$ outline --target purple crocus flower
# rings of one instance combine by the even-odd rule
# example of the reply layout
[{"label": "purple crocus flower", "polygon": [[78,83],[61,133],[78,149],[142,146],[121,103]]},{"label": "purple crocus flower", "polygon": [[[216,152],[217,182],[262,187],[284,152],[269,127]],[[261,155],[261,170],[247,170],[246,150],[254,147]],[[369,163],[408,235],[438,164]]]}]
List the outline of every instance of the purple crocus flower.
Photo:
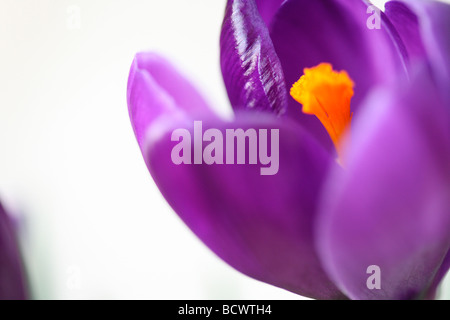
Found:
[{"label": "purple crocus flower", "polygon": [[[224,261],[248,276],[308,297],[323,299],[399,299],[432,298],[450,265],[450,97],[448,91],[450,76],[450,6],[432,1],[389,2],[381,15],[380,28],[369,28],[370,4],[359,0],[228,0],[221,35],[221,65],[224,81],[235,116],[233,120],[225,120],[215,115],[195,88],[161,56],[153,53],[137,53],[129,75],[127,98],[132,125],[149,171],[164,196],[175,211],[199,238]],[[183,127],[192,132],[195,120],[203,120],[203,127],[220,129],[279,129],[279,171],[276,175],[262,176],[257,165],[175,164],[171,161],[172,130]],[[345,123],[345,134],[333,140],[331,130]],[[308,109],[321,105],[330,123],[326,124],[317,110],[308,114]],[[379,273],[378,285],[371,286],[371,276]],[[340,164],[335,160],[337,148],[341,159]],[[331,72],[329,66],[342,73]]]},{"label": "purple crocus flower", "polygon": [[23,266],[12,222],[6,213],[1,203],[0,204],[0,300],[20,300],[27,299],[28,296],[27,292]]}]

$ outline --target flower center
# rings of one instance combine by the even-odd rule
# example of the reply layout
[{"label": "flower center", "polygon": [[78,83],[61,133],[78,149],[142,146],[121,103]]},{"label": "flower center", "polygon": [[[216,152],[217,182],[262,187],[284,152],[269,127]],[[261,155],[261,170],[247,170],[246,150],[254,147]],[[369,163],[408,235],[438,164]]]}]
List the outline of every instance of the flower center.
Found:
[{"label": "flower center", "polygon": [[307,114],[315,115],[321,122],[327,131],[335,146],[339,158],[342,162],[341,138],[350,128],[352,115],[350,112],[350,102],[354,93],[353,88],[354,84],[347,72],[343,71],[338,72],[334,71],[331,64],[327,63],[322,63],[315,67],[304,69],[304,74],[292,87],[290,93],[295,100],[303,105],[302,111]]}]

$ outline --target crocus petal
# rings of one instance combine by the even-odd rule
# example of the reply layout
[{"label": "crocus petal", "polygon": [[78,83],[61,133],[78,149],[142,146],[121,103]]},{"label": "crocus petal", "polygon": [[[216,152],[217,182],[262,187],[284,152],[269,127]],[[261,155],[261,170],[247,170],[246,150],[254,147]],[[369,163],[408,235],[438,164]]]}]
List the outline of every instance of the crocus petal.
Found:
[{"label": "crocus petal", "polygon": [[1,203],[0,204],[0,300],[20,300],[27,299],[27,293],[22,263],[17,243],[13,226]]},{"label": "crocus petal", "polygon": [[152,122],[161,117],[179,117],[179,113],[188,113],[192,115],[199,114],[207,115],[212,113],[206,102],[189,81],[188,81],[165,59],[156,53],[150,52],[144,52],[136,54],[131,67],[128,81],[127,98],[129,113],[132,125],[140,147],[142,148],[143,139],[147,128]]},{"label": "crocus petal", "polygon": [[[424,298],[450,247],[450,126],[446,111],[429,74],[422,72],[409,89],[399,90],[397,96],[378,94],[368,106],[359,122],[355,124],[355,136],[349,156],[345,176],[340,173],[332,176],[324,194],[323,205],[318,224],[319,251],[327,271],[344,293],[354,299],[401,299]],[[368,289],[368,268],[373,265],[381,268],[381,289]]]},{"label": "crocus petal", "polygon": [[[151,72],[144,72],[132,66],[128,90],[131,119],[149,170],[162,193],[174,209],[192,230],[216,253],[235,268],[257,279],[307,296],[319,298],[342,298],[343,296],[330,281],[322,269],[314,248],[312,232],[312,225],[316,211],[317,197],[323,181],[330,167],[335,166],[334,162],[320,146],[299,127],[287,119],[282,125],[274,115],[237,112],[237,120],[228,123],[207,112],[194,114],[186,111],[186,107],[175,103],[171,93],[161,86],[157,85],[158,81]],[[230,128],[279,129],[280,166],[278,174],[262,176],[259,165],[205,165],[175,165],[171,158],[172,149],[177,143],[171,141],[171,131],[176,128],[192,129],[194,119],[203,120],[204,129],[211,127],[223,130]]]},{"label": "crocus petal", "polygon": [[450,101],[450,93],[448,89],[448,84],[450,80],[450,41],[450,5],[437,1],[413,1],[394,1],[386,4],[386,13],[392,23],[400,34],[403,42],[407,44],[408,52],[412,57],[417,59],[426,56],[430,65],[432,68],[440,88],[441,93],[445,96],[447,101]]},{"label": "crocus petal", "polygon": [[271,41],[268,30],[258,11],[254,0],[228,0],[220,39],[221,53],[221,67],[224,81],[232,107],[236,109],[252,109],[269,111],[279,114],[285,111],[287,104],[287,95],[282,68]]},{"label": "crocus petal", "polygon": [[406,4],[398,1],[389,1],[385,6],[385,13],[389,20],[393,25],[398,33],[403,44],[405,45],[408,58],[413,60],[422,59],[427,55],[421,37],[418,18],[415,13],[412,12]]},{"label": "crocus petal", "polygon": [[[305,296],[316,298],[344,298],[324,273],[315,252],[312,232],[319,192],[329,167],[335,165],[326,152],[296,124],[280,123],[275,117],[260,115],[256,119],[252,111],[245,114],[238,114],[237,119],[232,122],[226,122],[216,119],[203,119],[203,132],[209,128],[218,128],[223,134],[225,147],[225,129],[275,129],[279,129],[279,172],[273,175],[260,175],[260,165],[204,164],[187,164],[175,165],[171,159],[171,150],[177,142],[171,142],[171,132],[178,126],[177,122],[167,127],[168,131],[157,140],[150,135],[146,149],[145,159],[153,177],[163,195],[175,211],[196,235],[213,251],[221,258],[236,269],[251,277]],[[190,127],[181,127],[189,130],[193,143],[195,134],[192,122]]]},{"label": "crocus petal", "polygon": [[255,0],[256,4],[257,4],[258,10],[262,18],[266,25],[267,26],[269,27],[271,23],[273,18],[280,7],[285,0]]},{"label": "crocus petal", "polygon": [[[400,56],[385,27],[381,24],[381,29],[369,29],[366,24],[368,19],[375,13],[367,13],[367,5],[361,1],[287,0],[281,7],[272,21],[270,34],[276,51],[283,67],[286,84],[289,88],[303,73],[304,68],[310,68],[324,62],[331,63],[336,70],[346,70],[355,83],[355,92],[351,107],[356,117],[360,103],[369,91],[375,86],[388,80],[394,75],[403,70],[403,66]],[[332,142],[323,126],[316,117],[302,113],[300,104],[289,98],[288,114],[297,119],[329,150],[334,150]]]}]

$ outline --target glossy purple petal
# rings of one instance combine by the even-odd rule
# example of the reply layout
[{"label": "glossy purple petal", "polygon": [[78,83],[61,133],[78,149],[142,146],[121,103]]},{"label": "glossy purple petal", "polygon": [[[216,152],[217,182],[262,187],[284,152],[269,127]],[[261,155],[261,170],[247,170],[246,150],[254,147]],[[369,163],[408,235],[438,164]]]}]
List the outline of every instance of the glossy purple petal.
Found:
[{"label": "glossy purple petal", "polygon": [[256,4],[257,4],[258,10],[262,18],[266,25],[267,26],[269,27],[271,23],[273,18],[282,4],[285,0],[255,0]]},{"label": "glossy purple petal", "polygon": [[28,298],[25,279],[24,271],[13,225],[10,219],[7,215],[1,203],[0,204],[0,300],[22,300]]},{"label": "glossy purple petal", "polygon": [[273,112],[277,114],[283,113],[287,106],[287,95],[282,68],[279,60],[276,54],[266,26],[259,13],[254,0],[228,0],[220,39],[221,55],[221,67],[224,81],[232,107],[236,109],[253,109]]},{"label": "glossy purple petal", "polygon": [[[354,299],[403,299],[424,298],[438,273],[450,246],[450,126],[445,107],[428,73],[422,73],[414,79],[410,89],[401,89],[391,92],[392,96],[379,93],[368,106],[359,122],[355,124],[354,139],[349,156],[345,176],[340,173],[331,176],[330,183],[325,194],[317,231],[320,255],[329,274],[342,291]],[[372,264],[381,267],[381,289],[369,290],[366,284],[368,277],[367,270]]]},{"label": "glossy purple petal", "polygon": [[[336,70],[346,70],[355,83],[355,95],[352,101],[351,108],[357,118],[360,103],[369,91],[379,84],[391,79],[399,70],[403,70],[403,66],[400,56],[385,27],[381,24],[381,29],[368,29],[366,23],[371,14],[367,14],[367,5],[360,1],[288,0],[281,7],[277,13],[271,25],[271,38],[283,68],[286,84],[288,88],[301,77],[304,68],[310,68],[324,62],[331,63]],[[316,117],[302,113],[300,104],[289,98],[288,114],[297,119],[329,150],[334,150],[332,142],[323,126]]]},{"label": "glossy purple petal", "polygon": [[[226,122],[216,119],[203,119],[203,131],[209,128],[217,128],[222,132],[225,140],[225,129],[279,129],[280,166],[278,174],[265,176],[260,174],[260,165],[204,164],[187,164],[175,165],[171,160],[171,150],[177,142],[171,142],[171,131],[179,126],[176,123],[167,127],[167,133],[156,140],[150,135],[147,142],[145,158],[151,173],[161,192],[175,211],[196,235],[213,251],[226,262],[241,272],[251,277],[305,296],[316,298],[344,298],[324,273],[314,249],[312,228],[317,207],[317,198],[329,167],[335,164],[320,146],[296,125],[277,121],[276,117],[261,115],[255,117],[251,111],[246,114],[238,114],[236,121]],[[193,122],[190,127],[180,126],[189,130],[194,140]]]},{"label": "glossy purple petal", "polygon": [[127,98],[129,113],[132,125],[139,144],[141,148],[146,131],[149,125],[154,121],[163,117],[179,117],[181,113],[187,113],[193,116],[196,114],[211,115],[212,112],[205,101],[189,81],[188,81],[165,59],[156,53],[150,52],[144,52],[136,54],[131,67],[128,81]]}]

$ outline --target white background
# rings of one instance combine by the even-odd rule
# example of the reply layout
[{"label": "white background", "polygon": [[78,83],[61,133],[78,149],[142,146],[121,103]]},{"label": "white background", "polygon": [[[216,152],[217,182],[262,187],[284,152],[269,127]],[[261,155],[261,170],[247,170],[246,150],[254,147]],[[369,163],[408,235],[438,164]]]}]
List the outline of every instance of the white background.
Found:
[{"label": "white background", "polygon": [[[192,234],[165,202],[148,173],[137,146],[129,121],[126,103],[126,86],[129,68],[135,52],[146,50],[156,50],[168,56],[195,82],[215,108],[224,112],[229,108],[218,65],[219,49],[218,42],[225,0],[135,0],[131,1],[93,0],[1,0],[0,25],[0,196],[16,215],[28,270],[35,298],[46,299],[108,298],[142,299],[297,299],[301,297],[256,281],[242,275],[221,261]],[[80,29],[73,20],[73,13],[80,9]],[[450,298],[450,282],[447,278],[445,298]]]}]

